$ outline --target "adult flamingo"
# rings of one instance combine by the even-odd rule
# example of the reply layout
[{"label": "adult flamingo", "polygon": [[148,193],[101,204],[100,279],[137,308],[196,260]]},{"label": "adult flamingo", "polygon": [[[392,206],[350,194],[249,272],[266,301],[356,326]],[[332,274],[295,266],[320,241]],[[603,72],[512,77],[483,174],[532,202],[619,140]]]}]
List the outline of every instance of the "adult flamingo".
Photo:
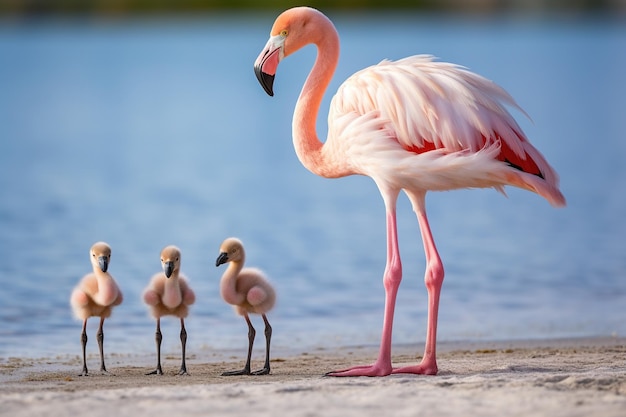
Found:
[{"label": "adult flamingo", "polygon": [[[294,111],[292,131],[296,154],[306,168],[321,177],[336,178],[354,174],[370,176],[375,182],[383,198],[386,211],[387,257],[383,280],[385,291],[384,318],[379,356],[375,363],[327,373],[332,376],[381,376],[395,373],[436,374],[438,370],[436,358],[436,334],[440,292],[444,276],[444,268],[436,248],[426,215],[425,195],[428,190],[492,187],[503,193],[507,184],[538,193],[554,206],[565,206],[565,199],[558,187],[558,176],[540,153],[530,143],[503,104],[520,109],[510,95],[496,84],[457,65],[435,61],[432,56],[419,55],[393,62],[385,61],[355,73],[340,86],[330,105],[327,140],[322,144],[316,133],[316,119],[321,100],[334,72],[339,56],[339,36],[332,22],[322,12],[306,7],[296,7],[283,12],[275,21],[268,41],[255,63],[255,73],[266,92],[272,97],[275,72],[281,60],[308,44],[316,44],[318,51],[316,61],[303,87]],[[402,274],[396,223],[396,202],[401,189],[407,194],[417,215],[425,251],[426,262],[425,281],[428,294],[428,317],[425,350],[421,364],[393,369],[391,358],[392,327],[396,297]]]}]

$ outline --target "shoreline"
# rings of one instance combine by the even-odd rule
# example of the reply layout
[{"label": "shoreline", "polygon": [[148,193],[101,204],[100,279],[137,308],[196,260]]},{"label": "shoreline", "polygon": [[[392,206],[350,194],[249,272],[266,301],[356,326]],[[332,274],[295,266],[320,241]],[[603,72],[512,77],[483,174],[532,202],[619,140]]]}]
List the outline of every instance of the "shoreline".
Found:
[{"label": "shoreline", "polygon": [[[434,415],[465,415],[476,410],[481,415],[528,415],[531,411],[545,415],[586,415],[623,416],[626,409],[626,338],[617,337],[594,338],[541,340],[442,342],[439,346],[438,360],[440,371],[438,376],[396,375],[380,378],[346,378],[322,377],[327,371],[373,362],[377,353],[377,346],[359,346],[309,351],[276,352],[272,356],[272,373],[267,376],[221,377],[222,371],[242,368],[245,357],[228,352],[211,355],[189,355],[187,359],[188,376],[175,375],[180,365],[180,352],[166,352],[162,359],[165,376],[143,375],[154,368],[155,355],[106,355],[106,366],[113,375],[100,375],[98,355],[88,356],[89,377],[78,377],[83,360],[75,354],[53,358],[0,358],[0,415],[24,416],[47,414],[61,416],[74,414],[89,408],[90,415],[105,416],[114,408],[117,416],[148,416],[176,414],[205,415],[211,409],[221,415],[239,415],[253,411],[257,415],[280,415],[303,416],[340,414],[344,416],[414,415],[426,404]],[[394,348],[394,366],[414,363],[418,360],[417,347],[403,345]],[[253,369],[262,366],[262,352],[253,354]]]}]

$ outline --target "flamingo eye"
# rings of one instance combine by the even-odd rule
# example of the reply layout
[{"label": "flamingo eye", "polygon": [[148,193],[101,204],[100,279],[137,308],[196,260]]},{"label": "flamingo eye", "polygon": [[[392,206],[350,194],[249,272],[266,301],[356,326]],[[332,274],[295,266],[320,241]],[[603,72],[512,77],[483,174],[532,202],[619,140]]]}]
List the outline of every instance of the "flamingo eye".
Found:
[{"label": "flamingo eye", "polygon": [[280,36],[285,37],[288,35],[288,30],[283,30],[280,32]]}]

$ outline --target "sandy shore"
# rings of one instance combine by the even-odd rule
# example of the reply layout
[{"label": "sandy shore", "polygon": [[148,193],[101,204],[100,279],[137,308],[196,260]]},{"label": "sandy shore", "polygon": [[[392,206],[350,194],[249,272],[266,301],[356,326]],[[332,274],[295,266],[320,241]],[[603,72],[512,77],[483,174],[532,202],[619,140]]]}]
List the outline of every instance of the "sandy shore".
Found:
[{"label": "sandy shore", "polygon": [[[418,415],[461,416],[473,415],[488,416],[626,416],[626,338],[586,339],[501,342],[445,343],[440,344],[439,362],[440,374],[434,377],[399,375],[382,378],[334,378],[321,376],[326,372],[351,365],[372,362],[376,354],[375,347],[356,347],[308,352],[278,352],[272,362],[272,374],[267,376],[221,377],[221,372],[241,367],[243,358],[212,355],[190,356],[187,364],[190,375],[178,377],[179,357],[173,352],[165,356],[163,363],[165,376],[144,376],[154,365],[154,356],[107,356],[107,368],[115,375],[99,375],[97,355],[89,358],[91,377],[78,377],[82,364],[77,356],[39,359],[19,358],[0,358],[0,415],[21,416],[146,416],[230,416],[250,414],[257,416],[414,416]],[[394,365],[415,363],[417,347],[395,347]],[[262,362],[255,354],[255,366]]]}]

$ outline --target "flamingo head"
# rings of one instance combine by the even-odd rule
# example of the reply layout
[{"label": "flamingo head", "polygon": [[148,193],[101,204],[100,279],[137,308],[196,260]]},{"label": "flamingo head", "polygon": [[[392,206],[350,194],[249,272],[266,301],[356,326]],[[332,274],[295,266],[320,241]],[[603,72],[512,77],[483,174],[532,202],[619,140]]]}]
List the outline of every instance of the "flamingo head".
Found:
[{"label": "flamingo head", "polygon": [[324,35],[326,25],[332,25],[326,16],[317,10],[309,7],[295,7],[285,11],[277,18],[270,33],[270,37],[254,64],[254,70],[258,80],[268,95],[273,96],[273,85],[276,72],[279,62],[285,57],[311,43],[318,43],[320,37]]},{"label": "flamingo head", "polygon": [[161,262],[162,268],[167,278],[170,278],[175,270],[180,270],[180,262],[181,255],[180,251],[177,247],[173,246],[168,246],[162,250],[161,255]]},{"label": "flamingo head", "polygon": [[245,256],[242,242],[236,238],[232,237],[224,240],[220,247],[219,254],[216,260],[216,267],[229,262],[242,262]]},{"label": "flamingo head", "polygon": [[98,268],[103,272],[107,272],[110,260],[111,254],[111,249],[109,245],[103,242],[97,242],[90,248],[91,261],[94,266]]}]

